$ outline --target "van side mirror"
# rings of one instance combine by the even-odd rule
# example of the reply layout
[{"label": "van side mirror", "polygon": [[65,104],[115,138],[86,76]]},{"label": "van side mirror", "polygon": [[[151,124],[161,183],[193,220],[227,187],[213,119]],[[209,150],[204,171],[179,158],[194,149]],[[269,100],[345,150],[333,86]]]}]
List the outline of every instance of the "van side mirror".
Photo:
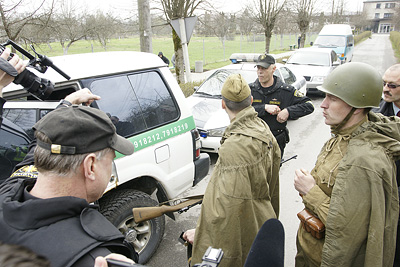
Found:
[{"label": "van side mirror", "polygon": [[313,46],[313,42],[310,42],[310,46]]},{"label": "van side mirror", "polygon": [[353,45],[353,43],[351,43],[347,46],[352,47]]},{"label": "van side mirror", "polygon": [[333,62],[332,66],[333,64],[333,67],[336,67],[340,65],[340,62],[338,61],[334,61],[336,62]]}]

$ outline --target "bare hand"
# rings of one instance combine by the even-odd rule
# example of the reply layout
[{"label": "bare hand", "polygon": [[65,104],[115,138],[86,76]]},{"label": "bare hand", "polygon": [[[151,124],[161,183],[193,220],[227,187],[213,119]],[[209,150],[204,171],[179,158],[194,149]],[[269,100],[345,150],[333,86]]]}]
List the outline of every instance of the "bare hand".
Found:
[{"label": "bare hand", "polygon": [[81,104],[90,105],[93,101],[102,99],[100,97],[91,93],[91,91],[87,88],[83,88],[83,89],[76,91],[65,97],[65,101],[66,100],[73,104]]},{"label": "bare hand", "polygon": [[265,109],[268,113],[272,115],[276,115],[281,111],[279,107],[280,106],[275,105],[265,104]]},{"label": "bare hand", "polygon": [[314,177],[307,170],[303,169],[299,169],[295,171],[294,184],[295,189],[302,195],[306,195],[316,184]]},{"label": "bare hand", "polygon": [[193,244],[195,235],[195,229],[189,229],[191,230],[187,230],[183,235],[183,238],[191,244]]},{"label": "bare hand", "polygon": [[287,109],[283,109],[283,110],[279,112],[277,116],[277,120],[279,123],[283,123],[286,122],[289,117],[289,113]]},{"label": "bare hand", "polygon": [[94,267],[108,267],[108,265],[106,259],[113,259],[122,261],[127,262],[132,264],[136,263],[134,261],[120,254],[113,253],[108,255],[105,257],[101,257],[103,256],[96,257]]}]

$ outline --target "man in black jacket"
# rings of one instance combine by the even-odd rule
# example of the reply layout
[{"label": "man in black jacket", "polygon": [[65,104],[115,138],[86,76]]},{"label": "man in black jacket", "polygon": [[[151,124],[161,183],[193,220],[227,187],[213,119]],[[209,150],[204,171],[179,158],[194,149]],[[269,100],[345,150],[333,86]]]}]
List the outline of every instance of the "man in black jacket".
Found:
[{"label": "man in black jacket", "polygon": [[49,113],[34,125],[37,144],[34,154],[38,177],[29,179],[13,177],[4,182],[0,188],[0,241],[11,244],[15,244],[27,247],[37,254],[45,256],[53,266],[93,266],[97,256],[106,256],[112,253],[120,253],[137,261],[137,255],[129,245],[125,243],[123,235],[103,216],[99,213],[95,205],[90,204],[102,196],[111,176],[112,161],[115,156],[115,150],[126,156],[133,153],[133,143],[116,134],[115,128],[108,116],[103,112],[94,108],[83,106],[74,105],[70,107],[61,107]]},{"label": "man in black jacket", "polygon": [[[388,68],[385,72],[382,78],[383,80],[383,98],[380,103],[380,108],[372,110],[375,112],[380,113],[386,116],[393,116],[395,115],[400,117],[400,64],[395,64]],[[394,266],[400,266],[400,219],[397,230],[396,248]],[[400,162],[396,161],[397,170],[397,174],[396,178],[398,186],[400,197]]]},{"label": "man in black jacket", "polygon": [[314,112],[314,107],[310,99],[294,88],[293,86],[285,84],[279,77],[273,75],[276,69],[275,60],[271,55],[261,55],[256,62],[258,79],[253,83],[249,84],[253,98],[253,105],[258,114],[258,116],[266,122],[270,128],[278,143],[281,150],[281,155],[283,159],[284,148],[289,141],[289,133],[287,127],[286,127],[288,119],[296,119]]}]

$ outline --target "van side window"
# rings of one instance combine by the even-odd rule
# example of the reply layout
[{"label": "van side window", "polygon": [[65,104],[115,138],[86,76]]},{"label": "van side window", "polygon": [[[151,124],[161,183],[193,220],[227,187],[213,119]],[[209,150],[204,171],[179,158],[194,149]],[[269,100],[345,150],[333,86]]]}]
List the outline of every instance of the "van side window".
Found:
[{"label": "van side window", "polygon": [[140,74],[130,75],[129,78],[139,102],[142,111],[142,115],[148,128],[153,128],[157,126],[162,125],[177,119],[179,114],[177,106],[164,82],[158,73],[154,72],[149,72]]},{"label": "van side window", "polygon": [[34,139],[34,132],[32,128],[32,127],[38,120],[37,116],[36,109],[4,109],[4,112],[3,117],[8,119],[9,120],[13,123],[22,128],[30,138]]},{"label": "van side window", "polygon": [[90,84],[89,89],[95,94],[101,96],[101,100],[96,102],[99,108],[108,114],[116,127],[117,133],[125,137],[133,135],[177,119],[178,115],[178,110],[167,87],[157,72],[148,72],[144,73],[139,73],[128,75],[102,78],[94,81]]},{"label": "van side window", "polygon": [[0,131],[0,183],[11,175],[14,168],[16,164],[22,161],[28,151],[29,140],[28,140],[16,131],[11,130],[6,128],[7,127],[3,124]]}]

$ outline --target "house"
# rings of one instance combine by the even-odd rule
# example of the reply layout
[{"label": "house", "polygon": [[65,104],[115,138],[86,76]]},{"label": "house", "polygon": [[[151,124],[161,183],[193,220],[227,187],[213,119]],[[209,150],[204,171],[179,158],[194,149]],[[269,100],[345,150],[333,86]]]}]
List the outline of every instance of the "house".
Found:
[{"label": "house", "polygon": [[400,0],[394,0],[390,1],[386,0],[364,0],[363,3],[363,11],[365,15],[367,20],[368,20],[372,23],[370,27],[372,32],[377,33],[388,33],[391,31],[395,30],[395,25],[394,21],[396,10],[400,10]]}]

